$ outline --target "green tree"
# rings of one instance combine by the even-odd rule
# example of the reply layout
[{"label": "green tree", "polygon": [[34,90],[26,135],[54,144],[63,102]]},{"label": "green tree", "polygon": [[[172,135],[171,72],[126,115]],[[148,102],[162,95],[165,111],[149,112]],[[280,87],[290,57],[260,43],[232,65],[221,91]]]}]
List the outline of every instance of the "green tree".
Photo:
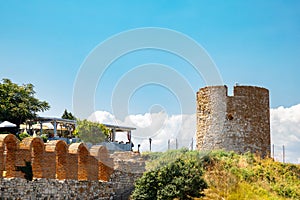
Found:
[{"label": "green tree", "polygon": [[61,118],[63,119],[76,120],[75,116],[70,112],[67,111],[67,109],[65,109],[63,114]]},{"label": "green tree", "polygon": [[41,101],[33,96],[35,95],[34,86],[31,84],[27,84],[19,85],[15,83],[8,79],[4,79],[0,83],[0,121],[6,120],[16,124],[17,127],[27,119],[33,119],[37,116],[37,112],[44,112],[50,108],[49,104],[45,101]]},{"label": "green tree", "polygon": [[139,178],[135,184],[135,189],[132,195],[132,199],[137,200],[153,200],[157,199],[158,183],[157,178],[158,174],[158,170],[153,170],[155,171],[150,171],[146,173],[144,173],[142,177],[140,179]]},{"label": "green tree", "polygon": [[74,135],[78,136],[79,138],[85,142],[89,142],[93,144],[99,143],[102,142],[107,141],[108,138],[110,133],[110,129],[109,129],[102,124],[94,122],[89,121],[85,119],[86,120],[77,120],[77,125],[75,130]]},{"label": "green tree", "polygon": [[21,133],[18,135],[18,137],[20,140],[21,141],[25,138],[30,137],[30,135],[25,131]]},{"label": "green tree", "polygon": [[201,163],[197,159],[177,158],[176,160],[171,162],[164,166],[151,171],[146,172],[140,179],[138,179],[135,185],[135,189],[131,197],[136,200],[150,200],[157,199],[164,200],[183,199],[181,200],[191,199],[194,197],[202,197],[202,191],[208,187],[202,176],[203,174]]}]

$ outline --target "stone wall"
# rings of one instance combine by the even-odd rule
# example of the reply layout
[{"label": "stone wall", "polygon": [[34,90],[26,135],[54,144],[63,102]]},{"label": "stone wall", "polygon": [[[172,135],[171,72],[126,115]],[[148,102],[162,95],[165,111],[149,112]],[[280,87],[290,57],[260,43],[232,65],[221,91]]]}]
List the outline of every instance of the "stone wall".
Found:
[{"label": "stone wall", "polygon": [[115,184],[110,182],[88,181],[67,180],[61,181],[54,179],[36,179],[33,181],[28,181],[22,178],[15,178],[5,179],[1,178],[0,181],[0,199],[13,199],[30,200],[34,199],[38,200],[51,199],[75,199],[73,200],[82,199],[98,199],[103,200],[114,199],[115,193]]},{"label": "stone wall", "polygon": [[111,158],[109,158],[109,154],[105,146],[98,145],[92,146],[92,154],[87,148],[84,143],[74,143],[69,146],[63,141],[56,140],[45,144],[40,137],[32,137],[26,138],[20,142],[13,134],[0,134],[0,178],[3,177],[10,178],[15,177],[24,178],[24,173],[17,170],[17,167],[24,167],[26,162],[30,162],[32,167],[33,178],[46,178],[64,180],[64,179],[79,180],[100,180],[107,181],[113,170],[113,162]]},{"label": "stone wall", "polygon": [[145,160],[141,157],[139,153],[137,153],[128,151],[126,152],[116,152],[112,154],[111,155],[110,157],[112,158],[114,163],[113,162],[114,170],[117,171],[122,171],[128,173],[134,173],[139,174],[144,172],[145,170]]},{"label": "stone wall", "polygon": [[[145,160],[141,157],[139,153],[129,152],[116,152],[110,156],[113,158],[114,164],[114,171],[111,176],[110,178],[110,182],[116,183],[115,188],[115,193],[114,198],[117,199],[128,199],[134,188],[134,183],[137,179],[141,177],[145,171]],[[129,186],[128,183],[133,183]]]},{"label": "stone wall", "polygon": [[[101,199],[105,200],[112,199],[128,199],[134,188],[134,182],[142,175],[145,170],[145,162],[138,153],[128,152],[118,152],[108,156],[104,154],[106,161],[110,167],[113,167],[108,181],[97,181],[63,180],[39,178],[35,179],[32,181],[28,181],[22,178],[0,178],[0,199],[21,199],[23,200],[36,199]],[[94,155],[102,157],[102,153],[107,151],[107,149],[102,147],[98,148],[94,147],[89,151]]]},{"label": "stone wall", "polygon": [[[26,138],[20,143],[14,135],[9,134],[7,135],[0,135],[0,199],[72,199],[127,199],[134,188],[134,183],[137,178],[141,177],[145,169],[145,162],[141,157],[139,153],[127,152],[117,152],[113,154],[109,154],[105,146],[97,145],[93,146],[89,149],[82,143],[74,143],[69,146],[63,141],[53,141],[44,144],[40,138]],[[32,165],[33,181],[26,181],[22,172],[16,170],[16,166],[25,166],[24,161],[30,161]],[[5,178],[2,177],[3,173]]]},{"label": "stone wall", "polygon": [[269,99],[269,92],[267,89],[253,86],[235,86],[233,96],[228,96],[227,87],[225,86],[211,86],[200,89],[197,93],[197,149],[204,150],[222,149],[231,151],[232,150],[238,153],[243,153],[248,151],[259,154],[262,156],[270,155],[270,122]]}]

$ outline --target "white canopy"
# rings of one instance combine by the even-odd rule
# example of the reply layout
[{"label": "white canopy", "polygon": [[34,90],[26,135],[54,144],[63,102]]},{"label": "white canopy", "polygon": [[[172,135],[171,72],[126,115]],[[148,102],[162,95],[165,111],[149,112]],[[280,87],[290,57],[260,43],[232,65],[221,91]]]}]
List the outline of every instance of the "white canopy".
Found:
[{"label": "white canopy", "polygon": [[[42,123],[42,129],[54,129],[54,127],[50,122],[48,123]],[[35,129],[40,129],[41,127],[41,125],[39,124],[36,124],[32,125],[32,128]]]},{"label": "white canopy", "polygon": [[0,128],[12,127],[16,127],[16,124],[14,124],[8,121],[5,121],[0,124]]}]

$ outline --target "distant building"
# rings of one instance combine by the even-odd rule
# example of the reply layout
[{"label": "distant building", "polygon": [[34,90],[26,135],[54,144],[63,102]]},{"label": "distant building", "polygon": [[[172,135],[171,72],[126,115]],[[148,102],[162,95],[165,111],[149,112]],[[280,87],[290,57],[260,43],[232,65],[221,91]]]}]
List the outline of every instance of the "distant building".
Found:
[{"label": "distant building", "polygon": [[[130,127],[121,126],[115,125],[103,124],[112,131],[111,132],[109,139],[109,142],[104,142],[100,144],[106,147],[111,153],[117,151],[132,151],[132,149],[134,145],[132,142],[131,135],[131,131],[136,130],[136,128]],[[125,141],[116,141],[116,134],[119,132],[125,132],[127,136],[127,140]]]}]

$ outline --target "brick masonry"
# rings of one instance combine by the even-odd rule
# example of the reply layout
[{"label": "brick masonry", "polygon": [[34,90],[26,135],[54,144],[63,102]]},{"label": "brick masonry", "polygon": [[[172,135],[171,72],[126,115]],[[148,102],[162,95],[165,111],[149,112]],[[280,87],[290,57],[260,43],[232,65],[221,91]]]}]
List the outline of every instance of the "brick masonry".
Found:
[{"label": "brick masonry", "polygon": [[265,88],[250,86],[235,86],[234,89],[233,96],[228,96],[227,86],[208,86],[210,87],[201,88],[197,93],[197,149],[200,150],[209,151],[215,149],[222,149],[239,153],[251,152],[256,153],[264,157],[270,155],[270,120],[269,97],[269,91]]},{"label": "brick masonry", "polygon": [[[138,153],[128,152],[118,152],[110,155],[106,146],[96,145],[88,149],[84,143],[75,143],[68,146],[64,141],[51,141],[44,144],[41,138],[37,137],[33,138],[26,138],[20,142],[13,134],[0,134],[0,199],[124,199],[128,198],[133,188],[135,180],[141,176],[145,170],[145,162]],[[27,181],[24,177],[24,173],[16,170],[16,166],[25,166],[25,161],[30,161],[32,165],[33,177],[33,181]]]},{"label": "brick masonry", "polygon": [[26,138],[20,142],[13,134],[0,134],[0,178],[4,173],[6,178],[18,177],[20,178],[24,177],[24,174],[16,170],[16,166],[25,166],[25,162],[31,162],[33,174],[33,178],[49,178],[62,180],[66,179],[79,180],[98,180],[107,181],[110,175],[113,171],[113,162],[109,155],[108,151],[105,146],[96,145],[92,147],[92,155],[84,143],[75,143],[68,146],[64,141],[51,141],[48,143],[44,143],[40,137],[30,137]]}]

